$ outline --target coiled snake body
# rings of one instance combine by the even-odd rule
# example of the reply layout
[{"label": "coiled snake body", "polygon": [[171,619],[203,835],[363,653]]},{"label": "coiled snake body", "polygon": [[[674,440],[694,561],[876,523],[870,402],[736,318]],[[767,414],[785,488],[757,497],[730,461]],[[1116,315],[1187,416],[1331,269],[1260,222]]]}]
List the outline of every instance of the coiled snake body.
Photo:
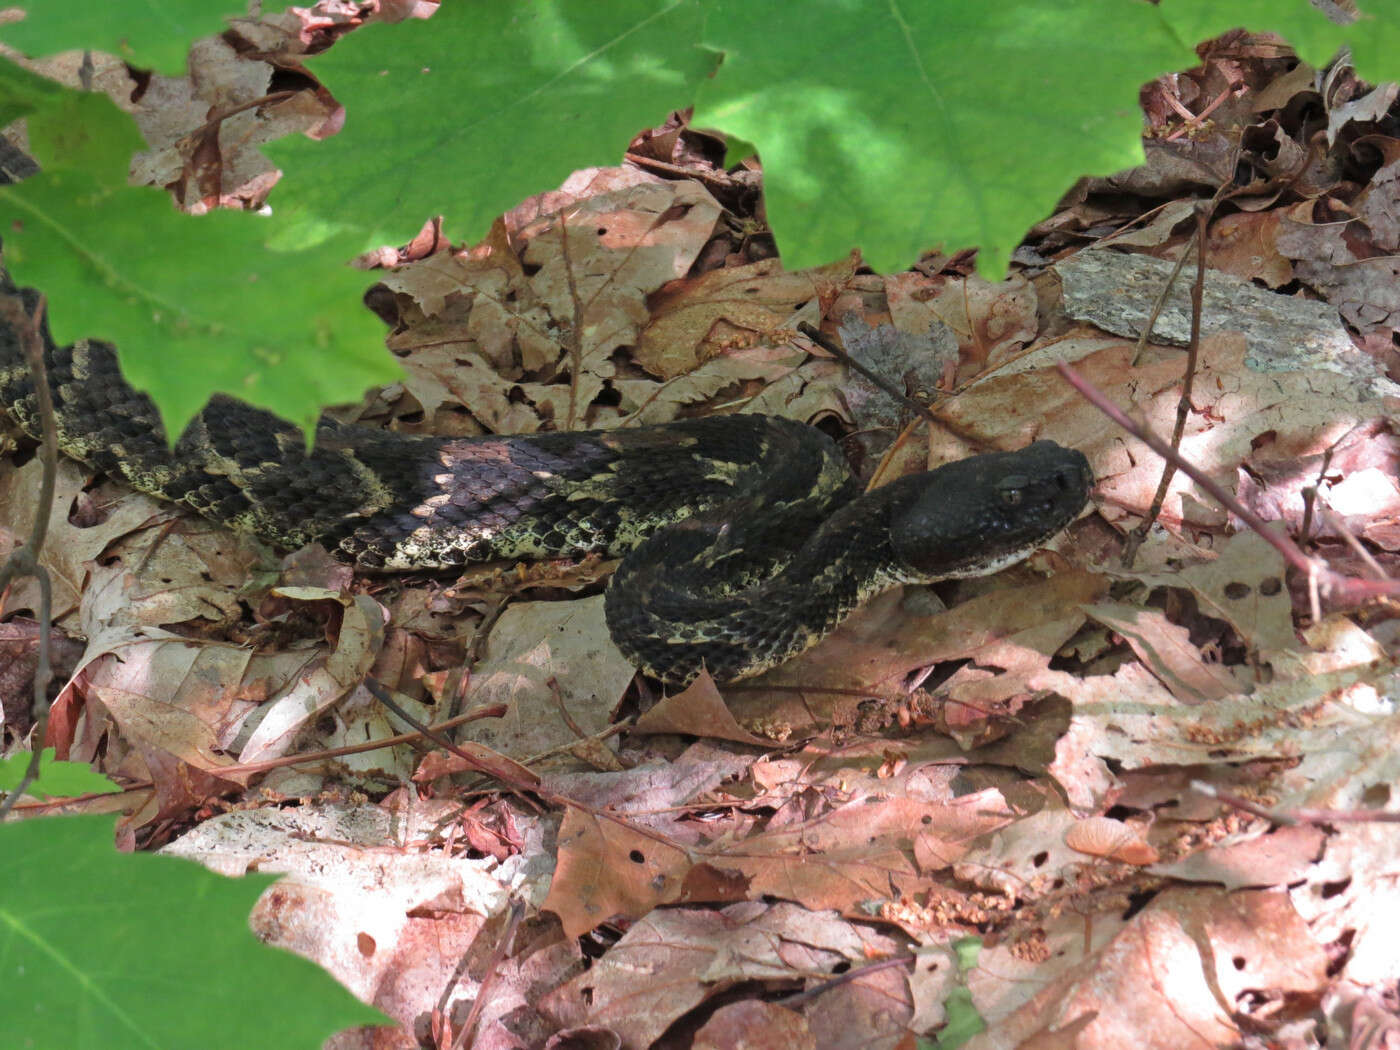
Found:
[{"label": "coiled snake body", "polygon": [[[153,403],[123,381],[112,346],[91,340],[58,349],[44,331],[46,359],[63,452],[142,490],[285,549],[317,541],[371,570],[444,569],[487,560],[578,556],[592,552],[625,557],[606,590],[608,628],[622,651],[647,672],[673,686],[689,683],[704,665],[718,681],[747,677],[783,661],[822,638],[862,601],[891,585],[989,573],[1022,558],[1065,526],[1084,506],[1092,476],[1083,454],[1048,442],[960,461],[862,494],[835,444],[820,431],[789,420],[755,415],[721,416],[634,429],[459,439],[410,436],[323,420],[309,454],[301,432],[266,412],[223,396],[215,397],[170,449]],[[0,407],[31,436],[39,435],[37,399],[15,332],[0,325]],[[31,310],[38,296],[24,291]]]}]

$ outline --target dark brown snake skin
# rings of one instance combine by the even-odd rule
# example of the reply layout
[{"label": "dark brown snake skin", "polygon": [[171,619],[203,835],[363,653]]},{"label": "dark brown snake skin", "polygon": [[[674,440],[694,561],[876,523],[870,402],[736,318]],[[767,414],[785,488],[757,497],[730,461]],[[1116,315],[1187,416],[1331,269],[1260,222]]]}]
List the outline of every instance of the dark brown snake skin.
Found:
[{"label": "dark brown snake skin", "polygon": [[[718,681],[747,677],[786,660],[828,634],[856,605],[891,585],[989,573],[1024,557],[1072,521],[1085,504],[1092,477],[1084,455],[1048,442],[953,463],[862,494],[834,443],[820,431],[786,419],[752,415],[719,416],[636,429],[458,439],[417,437],[323,420],[309,454],[300,431],[265,412],[225,396],[215,397],[170,449],[153,403],[122,379],[113,347],[93,340],[56,348],[45,330],[46,359],[64,453],[136,487],[286,550],[317,541],[369,570],[449,569],[485,560],[574,557],[593,552],[624,557],[604,597],[609,629],[621,650],[648,673],[671,685],[688,684],[705,666]],[[39,434],[37,398],[14,331],[0,327],[0,408],[31,437]],[[1,271],[0,293],[17,291]],[[37,293],[19,292],[32,310]]]}]

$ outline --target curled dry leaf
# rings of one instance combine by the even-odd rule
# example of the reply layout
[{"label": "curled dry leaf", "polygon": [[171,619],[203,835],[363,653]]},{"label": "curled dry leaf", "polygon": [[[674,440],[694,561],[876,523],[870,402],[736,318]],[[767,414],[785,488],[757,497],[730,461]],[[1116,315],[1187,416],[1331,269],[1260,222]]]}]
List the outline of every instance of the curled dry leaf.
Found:
[{"label": "curled dry leaf", "polygon": [[1067,830],[1063,840],[1068,847],[1080,853],[1135,865],[1145,865],[1158,862],[1159,854],[1142,836],[1140,831],[1133,826],[1109,817],[1097,816],[1078,821]]}]

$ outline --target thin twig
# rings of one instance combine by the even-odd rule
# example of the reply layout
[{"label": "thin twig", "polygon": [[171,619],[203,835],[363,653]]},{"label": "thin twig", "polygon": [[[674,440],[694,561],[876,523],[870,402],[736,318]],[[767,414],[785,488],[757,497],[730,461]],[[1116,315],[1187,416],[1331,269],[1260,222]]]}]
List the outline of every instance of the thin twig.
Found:
[{"label": "thin twig", "polygon": [[1176,262],[1171,273],[1167,276],[1157,297],[1135,345],[1134,355],[1129,366],[1135,368],[1139,366],[1157,321],[1169,298],[1176,281],[1190,255],[1190,250],[1199,237],[1199,223],[1197,230],[1192,233]]},{"label": "thin twig", "polygon": [[[1193,237],[1197,250],[1197,267],[1191,293],[1192,310],[1190,336],[1187,349],[1187,357],[1170,445],[1179,451],[1191,405],[1191,398],[1198,361],[1206,264],[1207,226],[1216,206],[1216,198],[1208,202],[1198,203],[1195,208],[1196,226]],[[1128,535],[1122,555],[1122,563],[1125,568],[1131,567],[1137,551],[1159,516],[1175,472],[1172,461],[1167,459],[1152,501],[1141,523]],[[1159,304],[1164,301],[1174,279],[1189,252],[1182,252],[1182,258],[1159,299]],[[1155,317],[1148,324],[1155,323]]]},{"label": "thin twig", "polygon": [[[223,778],[230,774],[249,775],[286,767],[298,766],[340,757],[370,752],[424,739],[424,734],[415,731],[369,741],[364,743],[287,756],[256,762],[237,764],[207,771],[212,775]],[[442,732],[476,720],[504,717],[510,708],[504,704],[494,704],[455,716],[428,727],[436,732]]]},{"label": "thin twig", "polygon": [[490,999],[489,993],[499,976],[499,970],[512,944],[516,932],[524,916],[525,902],[515,897],[510,904],[506,925],[494,947],[484,975],[478,987],[477,994],[468,1014],[452,1043],[453,1050],[460,1050],[467,1045],[467,1040],[474,1029],[485,1005]]},{"label": "thin twig", "polygon": [[854,359],[844,348],[826,336],[816,327],[805,321],[797,325],[798,331],[895,399],[926,420],[931,426],[943,428],[944,424],[926,405],[910,397],[892,382]]},{"label": "thin twig", "polygon": [[777,1005],[789,1008],[814,999],[828,991],[880,971],[906,966],[917,961],[918,955],[908,954],[889,958],[878,962],[855,968],[820,982],[809,988],[777,1000]]},{"label": "thin twig", "polygon": [[451,717],[456,717],[466,700],[474,670],[481,660],[487,638],[510,600],[516,593],[512,591],[492,600],[486,609],[469,642],[456,678],[451,683],[447,713]]},{"label": "thin twig", "polygon": [[490,776],[516,791],[527,793],[539,791],[538,778],[528,770],[511,768],[517,764],[501,756],[503,762],[496,762],[480,755],[473,755],[451,741],[441,733],[423,723],[410,714],[390,695],[390,691],[381,683],[370,677],[366,677],[363,684],[382,705],[428,740],[462,759],[472,768]]},{"label": "thin twig", "polygon": [[627,151],[624,156],[623,160],[639,167],[705,183],[724,189],[733,189],[736,185],[736,180],[726,173],[718,173],[699,168],[689,168]]},{"label": "thin twig", "polygon": [[1354,552],[1376,579],[1385,580],[1389,578],[1385,570],[1365,548],[1353,534],[1341,517],[1325,506],[1319,505],[1318,509],[1323,520]]},{"label": "thin twig", "polygon": [[1174,463],[1175,467],[1190,477],[1223,506],[1243,520],[1276,548],[1288,564],[1305,573],[1317,570],[1317,563],[1300,550],[1287,535],[1279,533],[1223,489],[1203,471],[1185,459],[1164,440],[1129,417],[1068,364],[1060,362],[1055,366],[1062,376],[1083,396],[1115,423],[1142,442],[1158,455]]},{"label": "thin twig", "polygon": [[[231,775],[249,775],[281,768],[307,765],[328,759],[378,750],[422,739],[422,735],[415,731],[360,744],[276,758],[258,762],[242,763],[207,771],[210,775],[222,778]],[[112,797],[110,792],[94,792],[76,796],[60,797],[17,803],[15,809],[22,812],[31,813]],[[448,720],[434,724],[433,729],[443,731],[474,720],[502,717],[508,710],[507,705],[497,704],[476,709]],[[121,784],[121,793],[153,789],[154,782],[149,779]]]},{"label": "thin twig", "polygon": [[552,675],[547,679],[546,685],[550,690],[561,718],[569,729],[581,740],[587,740],[590,735],[577,722],[568,710],[565,702],[556,676]]},{"label": "thin twig", "polygon": [[0,566],[0,594],[14,579],[27,576],[36,580],[40,595],[37,619],[39,628],[38,655],[34,676],[31,705],[33,721],[31,756],[20,783],[0,802],[0,821],[4,820],[16,803],[39,776],[49,711],[48,690],[52,677],[50,656],[52,599],[49,573],[39,562],[53,508],[58,460],[57,423],[44,360],[44,342],[40,328],[46,302],[41,294],[32,314],[27,312],[19,295],[9,295],[0,300],[0,321],[12,329],[24,355],[34,387],[40,416],[42,481],[38,503],[29,541],[12,553],[4,566]]},{"label": "thin twig", "polygon": [[1275,810],[1266,808],[1234,794],[1221,790],[1206,782],[1195,780],[1190,783],[1191,789],[1204,796],[1215,799],[1229,806],[1262,818],[1280,826],[1309,825],[1340,823],[1400,823],[1400,812],[1373,810],[1340,810],[1301,808],[1289,810]]}]

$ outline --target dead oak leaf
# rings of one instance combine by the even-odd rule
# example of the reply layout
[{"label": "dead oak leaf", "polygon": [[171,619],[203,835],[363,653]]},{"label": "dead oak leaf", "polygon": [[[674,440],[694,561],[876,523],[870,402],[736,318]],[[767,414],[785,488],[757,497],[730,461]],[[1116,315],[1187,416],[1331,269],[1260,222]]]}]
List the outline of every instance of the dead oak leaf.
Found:
[{"label": "dead oak leaf", "polygon": [[743,348],[788,338],[785,334],[794,331],[802,310],[807,310],[813,323],[821,318],[821,305],[832,300],[854,275],[858,262],[854,256],[821,268],[796,272],[783,271],[779,260],[766,260],[745,266],[718,269],[670,284],[652,298],[649,318],[635,350],[636,361],[650,373],[669,380],[692,371],[705,362]]},{"label": "dead oak leaf", "polygon": [[602,613],[602,596],[563,602],[518,602],[510,605],[494,624],[483,658],[472,674],[472,696],[475,704],[508,704],[505,717],[470,723],[461,730],[461,735],[518,760],[577,743],[576,725],[586,735],[598,734],[610,725],[613,713],[635,670],[611,641]]},{"label": "dead oak leaf", "polygon": [[[679,1018],[737,985],[749,981],[804,981],[813,975],[831,973],[840,965],[857,966],[896,954],[899,949],[896,941],[826,912],[810,911],[795,904],[746,902],[717,911],[670,909],[653,912],[634,925],[590,970],[547,995],[544,1005],[561,1024],[604,1026],[620,1035],[623,1047],[648,1047]],[[882,1003],[900,1022],[913,1013],[904,993]]]},{"label": "dead oak leaf", "polygon": [[541,907],[558,915],[568,937],[576,937],[615,917],[640,918],[661,903],[676,896],[692,861],[682,850],[625,825],[570,807],[566,812],[558,837],[557,865],[548,896]]},{"label": "dead oak leaf", "polygon": [[[53,504],[48,523],[48,538],[40,559],[49,572],[53,591],[51,616],[57,622],[77,608],[87,577],[88,565],[116,539],[169,510],[148,497],[132,494],[116,502],[99,525],[83,526],[69,521],[71,510],[86,488],[85,469],[69,460],[60,459]],[[32,527],[42,465],[36,457],[21,468],[0,473],[0,558],[25,541]],[[3,612],[39,609],[36,585],[28,579],[17,582],[8,595]]]}]

